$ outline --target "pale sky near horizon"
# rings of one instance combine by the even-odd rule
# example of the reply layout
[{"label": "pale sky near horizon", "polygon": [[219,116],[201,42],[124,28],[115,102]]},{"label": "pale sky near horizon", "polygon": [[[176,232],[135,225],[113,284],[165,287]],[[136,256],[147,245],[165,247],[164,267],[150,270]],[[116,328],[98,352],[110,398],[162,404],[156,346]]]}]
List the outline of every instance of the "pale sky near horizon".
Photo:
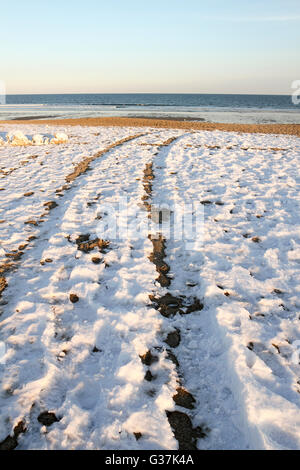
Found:
[{"label": "pale sky near horizon", "polygon": [[153,0],[149,2],[134,0],[0,0],[1,10],[0,45],[0,81],[5,81],[8,94],[21,93],[132,93],[136,92],[155,93],[248,93],[290,94],[292,81],[300,79],[300,0],[294,0],[184,0]]}]

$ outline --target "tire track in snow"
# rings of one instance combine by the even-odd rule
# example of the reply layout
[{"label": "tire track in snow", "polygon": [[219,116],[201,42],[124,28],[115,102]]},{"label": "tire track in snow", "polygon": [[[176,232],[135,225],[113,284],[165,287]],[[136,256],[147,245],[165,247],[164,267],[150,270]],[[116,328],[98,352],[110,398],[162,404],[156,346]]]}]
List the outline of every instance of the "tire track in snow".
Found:
[{"label": "tire track in snow", "polygon": [[[71,174],[66,177],[68,185],[63,187],[58,191],[62,197],[66,191],[72,189],[72,183],[88,170],[91,163],[95,160],[107,154],[111,151],[133,140],[145,135],[145,133],[140,133],[129,136],[114,143],[90,157],[85,158],[74,170]],[[17,270],[20,266],[20,261],[26,251],[33,248],[30,243],[37,239],[39,237],[33,236],[27,238],[27,243],[22,246],[17,250],[9,254],[8,261],[6,261],[0,265],[0,300],[5,289],[9,288],[9,284],[7,278],[7,273],[11,273]],[[14,427],[12,433],[5,438],[0,444],[0,450],[11,450],[17,447],[18,443],[18,439],[20,435],[25,433],[27,429],[24,418],[18,419],[17,423]],[[39,225],[46,221],[44,219],[50,212],[58,206],[57,201],[50,201],[44,204],[47,211],[40,216]],[[42,417],[40,422],[51,422],[51,418],[52,414],[44,411],[44,416]],[[47,225],[40,235],[47,233]],[[48,216],[47,222],[50,223],[51,221]],[[52,259],[47,259],[48,262],[52,262]],[[58,214],[56,214],[56,221],[58,218]],[[39,420],[41,415],[37,416]],[[55,419],[51,424],[56,421],[56,416]],[[72,197],[71,193],[68,198]],[[36,410],[32,410],[33,414]],[[7,303],[5,300],[4,305]]]},{"label": "tire track in snow", "polygon": [[[69,183],[56,190],[56,193],[61,197],[63,197],[64,193],[71,188],[70,182],[71,184],[80,176],[88,170],[90,163],[106,154],[108,152],[128,142],[146,134],[144,133],[140,133],[138,134],[132,135],[111,144],[109,146],[90,157],[87,157],[80,162],[70,174],[66,176],[66,182]],[[20,245],[18,249],[6,254],[8,260],[1,264],[0,265],[0,300],[4,289],[8,286],[6,278],[3,274],[11,272],[17,268],[18,264],[8,261],[11,259],[15,261],[20,260],[24,253],[24,250],[27,249],[29,244],[37,238],[36,236],[29,236],[27,239],[25,244]],[[58,203],[55,201],[49,201],[43,205],[46,208],[47,212],[43,212],[39,218],[39,222],[32,220],[27,221],[26,224],[36,226],[44,222],[44,217],[48,215],[51,210],[57,207]]]},{"label": "tire track in snow", "polygon": [[75,168],[72,173],[69,174],[66,178],[67,183],[71,183],[82,174],[86,172],[89,168],[90,163],[97,159],[101,157],[106,153],[132,140],[136,139],[148,134],[146,133],[137,133],[139,134],[132,135],[113,143],[104,149],[98,152],[94,155],[90,157],[87,157],[80,162]]},{"label": "tire track in snow", "polygon": [[32,155],[32,156],[27,157],[27,160],[23,160],[21,161],[19,166],[14,168],[11,168],[7,170],[0,169],[0,174],[7,176],[11,175],[12,173],[20,169],[25,166],[33,160],[35,160],[40,156],[36,155]]},{"label": "tire track in snow", "polygon": [[[60,149],[44,147],[36,147],[35,151],[39,153],[38,158],[29,159],[32,155],[21,150],[17,147],[5,148],[5,152],[0,150],[2,168],[8,170],[10,166],[19,167],[20,160],[24,161],[31,159],[31,164],[21,168],[9,177],[0,176],[1,205],[0,216],[0,234],[2,249],[0,253],[0,265],[3,258],[3,250],[10,252],[17,249],[19,245],[23,245],[28,231],[33,231],[38,225],[41,213],[39,208],[53,197],[64,197],[59,188],[64,184],[65,178],[82,159],[85,154],[93,155],[96,149],[104,149],[113,142],[129,135],[133,131],[128,129],[112,130],[103,130],[100,137],[95,137],[89,130],[85,131],[79,128],[76,133],[82,138],[86,137],[89,145],[85,148],[80,144],[71,139],[69,143]],[[5,182],[5,187],[1,187],[1,182]]]},{"label": "tire track in snow", "polygon": [[[154,264],[159,275],[157,281],[164,290],[164,295],[157,297],[151,294],[149,297],[155,309],[159,311],[163,317],[168,318],[177,314],[184,315],[196,311],[202,310],[203,306],[199,300],[195,298],[190,302],[183,295],[178,298],[171,295],[169,292],[165,293],[171,283],[171,279],[168,275],[170,268],[165,260],[166,256],[166,240],[160,231],[160,225],[164,218],[172,216],[164,211],[151,205],[152,191],[152,187],[155,176],[153,169],[153,161],[145,165],[143,182],[145,194],[142,199],[145,208],[149,214],[148,216],[157,227],[157,233],[148,236],[153,246],[153,251],[148,259]],[[166,410],[166,414],[171,428],[178,443],[179,450],[197,450],[197,439],[205,437],[206,433],[202,427],[198,426],[194,428],[190,417],[187,413],[177,410],[173,411]],[[169,347],[166,351],[168,359],[174,364],[177,371],[177,381],[176,392],[173,396],[173,400],[180,409],[194,409],[195,398],[183,387],[183,379],[180,375],[180,364],[173,350],[180,344],[181,338],[180,329],[176,328],[169,332],[164,341]],[[152,374],[151,365],[157,361],[157,353],[152,350],[148,350],[141,358],[142,363],[148,368],[144,379],[151,382],[157,378]],[[160,146],[160,152],[165,146],[167,152],[169,146],[177,140],[176,137],[168,140]]]},{"label": "tire track in snow", "polygon": [[[55,345],[53,341],[53,334],[55,331],[54,324],[52,320],[50,320],[51,316],[55,317],[59,317],[63,311],[59,311],[62,307],[64,310],[64,302],[61,298],[61,291],[66,291],[66,287],[67,281],[64,277],[64,272],[69,269],[68,266],[69,265],[68,258],[70,258],[71,251],[73,250],[72,245],[70,245],[70,254],[66,248],[64,250],[64,255],[61,260],[62,262],[60,265],[63,271],[58,271],[57,274],[53,274],[53,270],[52,268],[56,262],[55,257],[55,249],[53,252],[54,247],[58,248],[63,242],[62,237],[55,236],[57,229],[52,230],[52,236],[54,245],[52,247],[52,251],[44,255],[45,252],[48,252],[47,247],[49,244],[47,240],[38,242],[40,246],[35,258],[40,259],[50,256],[53,262],[49,264],[45,264],[46,274],[43,278],[43,283],[45,291],[49,284],[52,275],[57,276],[57,281],[60,285],[60,292],[55,293],[55,289],[53,292],[56,298],[52,304],[54,311],[50,317],[47,311],[47,304],[50,300],[51,291],[52,287],[51,287],[50,291],[45,298],[46,304],[40,304],[40,308],[39,315],[45,318],[45,320],[41,320],[41,322],[45,321],[48,326],[46,331],[43,327],[40,333],[42,340],[41,349],[43,350],[45,346],[47,347],[48,351],[44,351],[48,363],[47,367],[50,381],[54,390],[60,382],[61,390],[66,390],[61,394],[60,401],[65,399],[63,398],[66,397],[74,392],[68,392],[68,388],[66,379],[65,375],[68,375],[68,370],[70,373],[70,384],[72,384],[72,380],[71,378],[76,370],[71,369],[75,366],[70,363],[67,367],[68,361],[72,361],[72,352],[66,351],[63,355],[58,354],[59,357],[59,363],[61,363],[63,367],[60,374],[55,373],[56,368],[57,354],[54,353],[55,349]],[[48,406],[44,407],[38,406],[33,407],[28,413],[29,413],[26,418],[27,420],[26,424],[29,428],[31,438],[36,435],[40,433],[40,425],[36,424],[40,417],[41,419],[41,423],[46,422],[51,422],[51,416],[53,416],[53,412],[48,410],[59,408],[58,404],[55,400],[51,399],[51,392],[48,397]],[[35,402],[39,401],[38,398],[40,395],[41,404],[43,401],[47,401],[47,391],[42,391],[41,393],[39,382],[42,378],[45,372],[46,371],[40,370],[40,377],[36,377],[35,385],[33,391],[33,396],[36,396]],[[71,426],[71,421],[68,426],[65,424],[65,420],[73,420],[70,410],[66,407],[65,411],[68,416],[64,416],[65,415],[61,411],[54,415],[58,421],[59,419],[59,425],[68,427]],[[91,359],[92,363],[88,362],[89,366],[93,366],[93,369],[97,363],[97,362],[94,356],[101,353],[100,349],[95,345],[93,350]],[[58,206],[54,212],[54,218],[53,222],[61,220],[64,209],[62,206]],[[28,442],[29,436],[28,436],[21,442],[26,442],[25,447],[27,444],[30,448],[30,445],[40,447],[40,440],[38,443],[34,440],[30,443]],[[79,297],[79,303],[74,304],[75,312],[78,311],[77,307],[80,307],[82,297],[79,292],[78,299]],[[90,379],[86,389],[81,392],[88,395],[92,379]],[[24,289],[21,293],[20,297],[28,297],[26,294],[28,290],[28,287],[24,286]],[[149,319],[146,323],[146,327],[149,328],[151,323],[151,329],[152,327],[152,321],[153,313],[149,318]],[[68,231],[68,225],[72,226],[72,221],[65,220],[63,224]],[[100,439],[99,447],[101,445],[101,432],[98,437],[94,436],[94,442],[99,442]],[[70,200],[72,206],[73,200],[72,195],[73,191],[71,190],[68,194],[68,200]],[[111,327],[111,333],[109,333],[110,329],[106,330],[109,335],[114,335],[115,327]],[[111,368],[111,360],[108,359],[109,361],[106,368],[108,372]],[[109,264],[113,263],[112,264],[112,269],[115,263],[113,258],[109,260]],[[92,290],[94,289],[99,290],[99,284],[92,286]],[[89,174],[84,178],[87,178],[87,184],[89,187]],[[97,188],[97,184],[99,184],[98,177],[95,182],[95,188]],[[137,338],[142,337],[143,333],[138,332]],[[71,315],[71,311],[68,307],[67,311],[67,315]],[[74,270],[73,268],[72,274],[74,279],[76,279]],[[145,313],[142,312],[143,323],[145,319]],[[12,416],[14,416],[14,407],[12,404]],[[78,329],[76,332],[77,338],[78,338],[79,333]],[[143,261],[143,257],[139,255],[142,263]],[[73,340],[71,336],[67,343]],[[25,392],[23,400],[26,400],[26,394]],[[119,276],[123,277],[122,276],[122,271],[121,269]],[[52,430],[50,427],[50,431],[45,430],[46,434]],[[61,344],[61,349],[63,349],[65,345]],[[55,280],[53,280],[53,288],[55,285]],[[35,308],[33,306],[29,306],[29,309]],[[99,415],[98,419],[101,423],[101,418]],[[53,433],[57,432],[53,427]],[[77,349],[76,348],[75,344],[73,344],[73,348]],[[131,251],[130,246],[125,249],[129,248],[129,252]],[[27,301],[29,303],[30,299],[30,295]],[[91,175],[95,172],[94,168]],[[110,287],[110,292],[114,292],[113,291]],[[164,426],[160,423],[163,430]],[[61,419],[63,415],[64,417],[63,421]],[[111,192],[110,188],[107,193]],[[85,222],[81,225],[85,226]],[[129,423],[125,426],[129,427]],[[140,330],[143,330],[142,325]],[[75,377],[73,381],[77,382],[76,381]],[[33,386],[34,382],[33,383],[29,386]],[[28,280],[30,282],[30,275]],[[126,310],[127,312],[128,307],[127,305]],[[94,314],[91,313],[92,318]],[[103,378],[104,382],[105,384],[105,378]],[[92,377],[95,373],[94,370]],[[95,190],[92,187],[91,190]],[[94,267],[97,267],[96,263]],[[25,305],[25,311],[27,306]],[[135,433],[132,431],[132,435]],[[74,342],[76,339],[75,335]],[[52,408],[49,404],[51,405],[52,402]],[[112,185],[112,190],[114,189]],[[87,188],[89,193],[89,188]],[[34,281],[34,276],[32,280]],[[41,350],[41,355],[43,355]],[[137,355],[137,360],[139,360]],[[140,435],[137,433],[138,437]],[[77,248],[74,249],[77,251]],[[96,317],[93,318],[96,320]],[[113,336],[110,337],[113,339]],[[88,374],[88,371],[85,372]],[[109,379],[109,376],[106,377]],[[9,388],[6,389],[9,391]],[[125,155],[124,161],[126,157]],[[62,353],[65,351],[61,351]],[[101,408],[103,409],[103,405]],[[54,361],[53,356],[55,359]],[[108,414],[109,416],[109,409]],[[76,215],[76,209],[75,212]],[[105,301],[104,304],[105,307]]]},{"label": "tire track in snow", "polygon": [[[100,356],[99,362],[105,375],[104,374],[98,384],[96,379],[93,388],[100,388],[101,392],[99,393],[101,397],[105,404],[101,405],[101,412],[102,416],[98,418],[99,423],[96,423],[100,429],[97,433],[98,435],[97,439],[101,441],[101,439],[105,439],[105,435],[107,431],[105,427],[113,428],[111,432],[115,432],[115,424],[110,422],[105,425],[105,420],[111,421],[110,415],[111,413],[110,409],[111,405],[104,402],[110,397],[104,398],[107,393],[105,385],[106,381],[108,383],[112,381],[121,382],[117,377],[113,378],[113,377],[118,375],[117,372],[119,366],[117,360],[115,365],[109,358],[109,362],[106,365],[107,359],[107,345],[103,350],[101,343],[101,335],[98,340],[94,344],[96,345],[90,344],[91,354],[86,360],[86,367],[92,361],[97,361],[97,356]],[[116,315],[112,312],[109,312],[109,303],[105,302],[100,295],[99,300],[98,308],[102,303],[104,308],[106,308],[106,314],[104,315],[111,319],[109,319],[110,326],[107,325],[105,326],[106,336],[109,335],[113,346],[119,348],[119,346],[115,346],[117,341],[119,344],[118,334],[117,330],[114,325],[116,317],[118,320],[118,329],[120,329],[123,322],[118,310]],[[114,257],[117,252],[119,246],[112,242],[111,251],[109,255],[111,255],[109,263],[105,263],[105,256],[103,260],[102,260],[105,267],[104,271],[102,271],[101,280],[96,288],[97,291],[101,289],[100,285],[106,284],[105,279],[105,274],[106,272],[106,277],[111,278],[111,277],[115,271],[114,280],[118,276],[124,277],[125,273],[125,269],[116,268],[116,262],[114,261]],[[85,254],[90,251],[92,252],[92,248],[96,245],[95,241],[89,241],[89,235],[83,235],[76,240],[78,248]],[[138,424],[134,424],[132,430],[132,437],[135,436],[133,439],[142,443],[145,438],[144,430],[142,430],[142,433],[138,431],[140,429]],[[94,178],[96,185],[99,181],[99,177],[95,173],[94,177],[92,174],[89,184],[89,193],[93,193],[92,183]],[[137,333],[137,337],[134,341],[133,337],[132,339],[133,344],[138,338],[143,336],[143,328],[141,324],[139,330],[136,325]],[[104,197],[106,192],[110,193],[112,191],[103,189],[102,193],[103,193],[100,197],[100,209],[101,207],[101,203],[105,202]],[[127,309],[133,311],[137,308],[133,305],[125,308],[124,317],[128,316]],[[85,379],[89,384],[94,378],[88,378],[88,372],[85,368]],[[122,249],[121,254],[123,251],[122,257],[127,256],[129,255],[124,253],[124,247],[127,252],[128,250],[127,241]],[[139,314],[144,324],[145,320],[145,312],[141,311]],[[115,289],[111,285],[110,290],[110,296],[114,296]],[[68,361],[69,352],[67,352],[66,356],[61,358],[61,361]],[[137,266],[136,270],[142,273],[143,269],[142,264],[141,267]],[[68,415],[70,410],[66,410],[66,415],[64,419],[66,420],[70,419]],[[136,247],[130,247],[129,251],[134,248],[136,252],[139,249],[135,246]],[[118,395],[118,388],[120,388],[120,384],[116,388],[116,392]],[[137,407],[136,414],[138,414],[137,410],[140,406],[137,402]],[[93,198],[90,203],[87,203],[88,207],[93,202]],[[146,395],[145,395],[146,403],[149,399]],[[143,258],[144,257],[140,256],[141,262],[143,262]],[[149,328],[148,323],[147,321],[145,326]],[[138,358],[138,354],[134,354],[135,357]],[[71,377],[74,375],[74,371],[72,371]],[[70,343],[71,338],[68,338],[68,342]],[[129,424],[130,423],[124,425],[128,428]],[[96,437],[92,440],[97,442]],[[126,163],[126,156],[124,159],[124,163]],[[120,164],[120,161],[117,161],[116,164]],[[109,274],[110,270],[113,270],[111,274]],[[72,353],[72,343],[71,345],[71,355]],[[126,413],[130,414],[130,407],[128,412]],[[85,393],[91,393],[86,390]],[[163,428],[163,425],[160,421],[160,424]],[[121,428],[125,426],[120,424]],[[127,173],[124,169],[123,173]],[[73,350],[75,345],[73,342]],[[146,408],[146,404],[142,407]],[[105,176],[108,178],[109,174]],[[139,392],[144,394],[143,391]],[[137,177],[136,180],[140,180]],[[81,295],[78,297],[81,299]],[[132,370],[133,366],[132,364],[131,368]],[[119,170],[122,171],[122,168]],[[132,184],[129,186],[132,187]],[[98,262],[95,264],[99,264]],[[130,159],[129,164],[130,166]],[[132,315],[133,313],[129,314]]]},{"label": "tire track in snow", "polygon": [[[204,308],[200,313],[195,312],[188,316],[185,315],[170,317],[172,329],[181,328],[181,342],[177,349],[183,371],[186,385],[201,406],[195,407],[192,420],[197,424],[204,423],[211,429],[206,438],[198,441],[199,449],[214,449],[251,448],[251,439],[256,439],[254,429],[247,422],[241,395],[233,393],[237,380],[232,369],[232,365],[226,355],[228,338],[224,337],[216,318],[214,299],[210,297],[209,289],[213,289],[214,278],[207,280],[205,260],[208,249],[195,239],[195,249],[187,251],[184,241],[171,239],[166,248],[168,262],[172,279],[171,292],[175,298],[184,295],[188,297],[196,295],[204,298]],[[154,186],[154,200],[171,205],[191,203],[202,204],[205,209],[205,222],[211,211],[221,211],[224,204],[214,193],[218,191],[218,178],[223,177],[222,166],[217,159],[213,173],[216,183],[215,188],[210,182],[210,173],[206,171],[206,160],[215,161],[215,150],[201,151],[198,156],[195,150],[186,153],[182,147],[187,148],[186,144],[178,147],[173,147],[165,159],[159,159],[155,164],[163,169],[158,174],[158,180]],[[206,134],[200,133],[191,137],[191,142],[206,142]],[[208,254],[214,260],[219,254],[218,250],[215,254],[214,247]],[[210,136],[208,140],[209,147],[216,147]],[[220,291],[221,295],[226,297],[227,291]],[[223,156],[222,164],[226,165],[227,161]],[[210,200],[206,199],[206,192],[209,192]],[[206,236],[207,225],[205,224],[204,241]]]}]

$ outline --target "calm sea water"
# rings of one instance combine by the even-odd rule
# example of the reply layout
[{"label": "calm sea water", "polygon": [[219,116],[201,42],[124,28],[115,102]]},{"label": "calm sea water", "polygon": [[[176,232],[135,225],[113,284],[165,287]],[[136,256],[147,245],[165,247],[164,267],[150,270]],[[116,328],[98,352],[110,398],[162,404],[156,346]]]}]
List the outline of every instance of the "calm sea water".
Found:
[{"label": "calm sea water", "polygon": [[236,95],[214,94],[55,94],[51,95],[6,95],[6,105],[0,106],[0,119],[33,118],[44,118],[51,117],[59,119],[69,117],[86,117],[107,116],[154,117],[165,118],[169,117],[216,122],[254,122],[258,123],[277,122],[300,123],[300,105],[294,105],[290,96],[274,95]]}]

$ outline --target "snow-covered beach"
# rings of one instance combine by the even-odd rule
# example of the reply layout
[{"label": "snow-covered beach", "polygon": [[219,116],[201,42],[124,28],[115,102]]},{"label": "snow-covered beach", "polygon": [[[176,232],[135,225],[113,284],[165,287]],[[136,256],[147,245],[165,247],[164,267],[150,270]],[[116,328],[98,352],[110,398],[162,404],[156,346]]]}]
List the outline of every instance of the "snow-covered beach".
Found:
[{"label": "snow-covered beach", "polygon": [[[214,130],[138,127],[90,127],[41,124],[0,124],[0,134],[6,143],[7,133],[18,130],[28,137],[28,145],[0,145],[0,371],[0,448],[42,449],[300,449],[300,351],[299,300],[300,273],[299,166],[300,140],[299,136]],[[144,221],[150,218],[155,226],[152,208],[168,207],[172,227],[172,209],[185,206],[199,209],[204,218],[202,235],[188,243],[184,236],[153,238]],[[126,215],[132,223],[120,229],[117,237],[100,237],[101,224],[109,223],[109,208],[118,206],[125,197],[127,203],[117,213],[120,219]],[[69,139],[62,142],[54,136],[63,132]],[[47,141],[31,140],[34,135],[46,136]],[[163,229],[157,224],[157,235]]]}]

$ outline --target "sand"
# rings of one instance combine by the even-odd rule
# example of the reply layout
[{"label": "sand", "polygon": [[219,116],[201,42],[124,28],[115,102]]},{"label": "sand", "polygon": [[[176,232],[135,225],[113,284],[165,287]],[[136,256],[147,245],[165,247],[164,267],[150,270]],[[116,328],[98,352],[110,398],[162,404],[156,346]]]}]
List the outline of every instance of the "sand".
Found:
[{"label": "sand", "polygon": [[67,119],[28,120],[0,121],[0,124],[42,124],[68,126],[70,125],[93,126],[141,127],[167,128],[178,129],[185,129],[206,130],[210,131],[215,130],[249,133],[282,134],[286,134],[300,136],[300,124],[242,124],[220,123],[213,123],[194,121],[187,121],[175,119],[161,119],[114,117],[107,117],[103,118],[89,118]]}]

